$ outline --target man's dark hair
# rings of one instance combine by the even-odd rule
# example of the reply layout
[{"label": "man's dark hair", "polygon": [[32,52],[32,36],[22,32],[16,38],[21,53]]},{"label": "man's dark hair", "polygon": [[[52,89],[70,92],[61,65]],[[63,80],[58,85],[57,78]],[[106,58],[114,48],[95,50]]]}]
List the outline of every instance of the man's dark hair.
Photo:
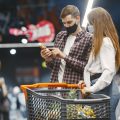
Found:
[{"label": "man's dark hair", "polygon": [[76,6],[72,5],[68,5],[64,7],[61,12],[60,17],[60,18],[64,18],[68,15],[72,15],[73,17],[80,16],[80,12],[78,8]]}]

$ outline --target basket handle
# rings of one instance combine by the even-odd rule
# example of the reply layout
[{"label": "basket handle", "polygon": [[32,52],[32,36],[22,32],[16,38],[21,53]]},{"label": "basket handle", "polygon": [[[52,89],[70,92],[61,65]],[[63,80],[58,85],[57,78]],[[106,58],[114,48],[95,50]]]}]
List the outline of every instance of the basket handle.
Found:
[{"label": "basket handle", "polygon": [[21,89],[25,95],[26,98],[27,94],[26,89],[29,88],[29,89],[40,88],[48,87],[49,88],[61,87],[66,88],[78,88],[78,85],[77,84],[73,84],[59,83],[36,83],[38,84],[26,85],[21,85],[21,87],[20,85]]},{"label": "basket handle", "polygon": [[59,83],[36,83],[38,84],[26,85],[22,85],[20,86],[23,91],[24,89],[28,88],[32,89],[37,88],[50,87],[51,87],[55,88],[53,87],[59,87],[72,88],[78,88],[78,85],[77,84],[73,84]]}]

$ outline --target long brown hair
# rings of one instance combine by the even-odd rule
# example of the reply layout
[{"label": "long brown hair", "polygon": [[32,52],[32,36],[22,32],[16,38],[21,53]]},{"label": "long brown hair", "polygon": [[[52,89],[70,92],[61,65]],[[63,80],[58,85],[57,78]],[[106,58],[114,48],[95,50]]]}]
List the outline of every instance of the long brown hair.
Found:
[{"label": "long brown hair", "polygon": [[93,44],[92,51],[95,58],[96,58],[96,57],[100,51],[101,46],[103,41],[103,39],[105,36],[110,38],[112,42],[116,52],[115,60],[116,62],[116,68],[118,69],[120,66],[120,53],[119,40],[117,32],[114,24],[110,14],[104,9],[100,7],[99,7],[92,9],[92,10],[88,15],[88,19],[89,23],[93,25],[94,30],[93,37]]}]

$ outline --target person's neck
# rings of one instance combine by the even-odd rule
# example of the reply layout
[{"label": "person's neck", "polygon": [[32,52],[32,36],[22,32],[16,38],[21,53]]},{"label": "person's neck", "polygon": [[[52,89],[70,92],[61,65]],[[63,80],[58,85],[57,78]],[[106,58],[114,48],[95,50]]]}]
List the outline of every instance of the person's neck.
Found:
[{"label": "person's neck", "polygon": [[79,25],[77,29],[74,33],[70,34],[74,36],[76,36],[80,31],[81,33],[82,29]]}]

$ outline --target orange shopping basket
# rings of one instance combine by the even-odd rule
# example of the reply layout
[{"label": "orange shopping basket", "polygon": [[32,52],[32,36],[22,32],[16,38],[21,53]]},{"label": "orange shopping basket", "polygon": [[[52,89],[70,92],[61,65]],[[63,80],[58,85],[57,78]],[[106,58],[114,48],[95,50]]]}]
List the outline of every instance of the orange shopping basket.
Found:
[{"label": "orange shopping basket", "polygon": [[82,99],[80,89],[78,89],[78,85],[76,84],[56,83],[37,83],[39,84],[25,85],[21,85],[21,88],[25,95],[26,99],[27,112],[28,120],[87,120],[85,119],[96,120],[100,119],[103,120],[109,120],[110,118],[110,99],[108,96],[101,94],[91,94],[86,98]]}]

